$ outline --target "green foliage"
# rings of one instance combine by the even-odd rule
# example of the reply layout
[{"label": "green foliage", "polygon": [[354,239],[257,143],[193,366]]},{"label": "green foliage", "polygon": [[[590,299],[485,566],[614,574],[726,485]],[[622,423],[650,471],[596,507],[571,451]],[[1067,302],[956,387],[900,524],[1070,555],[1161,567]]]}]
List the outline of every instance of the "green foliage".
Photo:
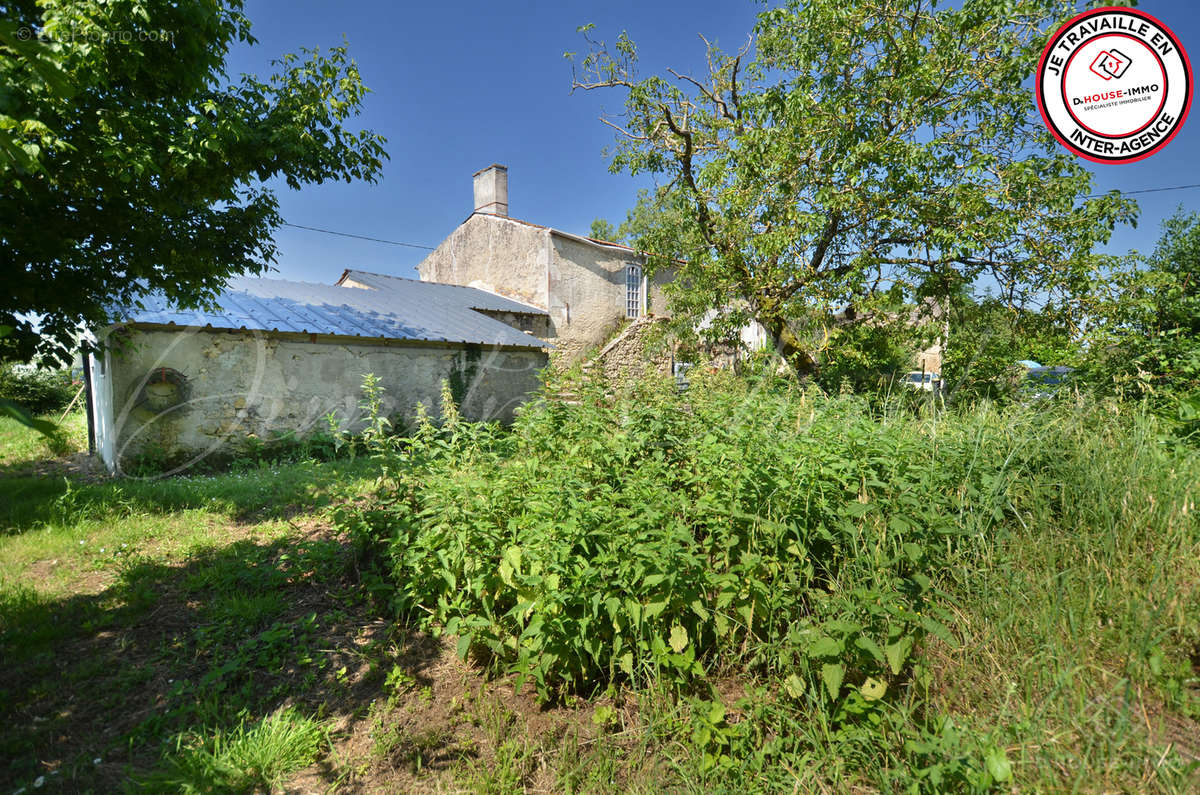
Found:
[{"label": "green foliage", "polygon": [[1194,428],[1196,403],[1200,398],[1200,213],[1180,210],[1163,224],[1163,234],[1150,255],[1133,254],[1115,263],[1097,284],[1093,301],[1094,323],[1089,335],[1089,350],[1086,362],[1089,379],[1103,392],[1136,399],[1145,396],[1180,419],[1186,428]]},{"label": "green foliage", "polygon": [[593,239],[612,242],[619,242],[618,233],[617,229],[608,220],[601,218],[597,218],[591,223],[589,235]]},{"label": "green foliage", "polygon": [[57,446],[57,429],[53,422],[36,418],[27,408],[6,398],[0,398],[0,416],[8,418],[38,433],[44,438]]},{"label": "green foliage", "polygon": [[16,348],[8,357],[27,361],[35,350],[66,360],[79,323],[100,328],[116,308],[133,306],[150,291],[160,291],[180,305],[195,306],[210,298],[230,275],[263,272],[276,255],[271,235],[281,222],[275,190],[263,185],[278,178],[292,188],[334,180],[377,179],[384,154],[380,135],[343,126],[360,110],[367,90],[345,46],[283,55],[272,63],[275,73],[266,79],[225,74],[225,58],[235,42],[254,42],[241,0],[195,3],[80,0],[7,2],[0,34],[0,263],[6,276],[0,321],[14,327]]},{"label": "green foliage", "polygon": [[[400,771],[409,790],[514,791],[546,786],[566,792],[1195,792],[1199,705],[1194,658],[1200,643],[1200,455],[1190,446],[1165,444],[1164,422],[1138,405],[1081,399],[1032,408],[976,406],[924,413],[851,395],[827,398],[767,378],[744,383],[695,371],[687,395],[651,386],[617,396],[576,388],[582,404],[532,404],[512,434],[466,422],[423,424],[424,442],[398,445],[374,504],[342,509],[348,528],[384,545],[424,535],[413,558],[394,545],[390,561],[425,561],[431,574],[465,562],[462,584],[491,572],[497,600],[512,591],[497,574],[514,537],[525,545],[513,582],[526,585],[536,557],[587,569],[592,556],[567,546],[587,526],[612,584],[565,574],[563,582],[623,596],[644,584],[626,573],[613,548],[661,573],[653,525],[687,525],[699,536],[749,527],[759,538],[732,551],[763,551],[762,560],[732,559],[753,592],[761,578],[808,587],[759,602],[796,612],[786,635],[771,637],[761,628],[730,649],[694,630],[690,618],[653,617],[667,656],[698,648],[701,675],[643,658],[637,688],[613,686],[594,704],[570,696],[550,715],[510,692],[512,679],[485,686],[436,661],[439,648],[413,626],[386,627],[365,595],[374,585],[342,534],[314,538],[328,500],[358,499],[378,486],[379,460],[259,468],[217,477],[67,483],[48,478],[0,478],[6,515],[0,521],[0,657],[4,658],[0,778],[29,789],[53,757],[63,780],[109,791],[161,760],[167,790],[218,777],[221,792],[264,761],[224,765],[235,736],[285,704],[344,724],[335,751],[320,759],[321,776],[384,786]],[[827,530],[836,540],[800,559],[786,549],[770,560],[773,524],[787,521],[801,534]],[[921,604],[892,641],[872,611]],[[536,602],[544,633],[556,633],[554,608],[587,602],[568,593]],[[660,556],[676,562],[707,543],[676,531]],[[484,603],[442,590],[437,598],[464,610]],[[930,580],[924,595],[888,590],[922,576]],[[665,487],[656,483],[664,460],[684,463]],[[895,541],[908,562],[898,578],[887,548]],[[931,518],[904,530],[891,523],[923,511]],[[101,593],[79,592],[72,580],[92,583],[106,578]],[[493,534],[478,554],[460,545]],[[508,665],[476,647],[493,672]],[[675,586],[664,580],[647,588],[668,596]],[[698,497],[691,481],[719,488]],[[587,644],[585,635],[562,640],[568,648]],[[754,519],[728,510],[754,505]],[[615,497],[622,479],[637,485]]]},{"label": "green foliage", "polygon": [[[714,376],[678,398],[670,383],[648,386],[610,405],[596,387],[584,384],[580,408],[552,402],[526,410],[509,436],[492,427],[459,422],[420,426],[382,508],[353,517],[389,542],[399,609],[457,636],[461,655],[473,653],[493,669],[532,678],[544,699],[579,690],[591,692],[616,679],[641,681],[662,676],[686,686],[710,668],[734,665],[764,672],[798,672],[811,692],[838,702],[844,687],[876,689],[907,674],[910,653],[930,631],[949,639],[928,574],[963,531],[951,518],[964,502],[985,504],[991,516],[996,483],[985,487],[976,474],[940,466],[926,438],[893,425],[881,433],[864,405],[853,400],[829,403],[810,416],[808,398],[777,387],[749,388]],[[963,493],[938,506],[924,495]]]},{"label": "green foliage", "polygon": [[997,298],[987,297],[979,299],[963,296],[951,302],[949,341],[944,357],[943,375],[952,394],[958,399],[971,398],[1009,399],[1014,396],[1022,370],[1016,363],[1021,360],[1032,360],[1048,366],[1077,365],[1080,355],[1079,339],[1063,315],[1050,306],[1036,310],[1016,308]]},{"label": "green foliage", "polygon": [[44,463],[47,459],[87,451],[87,426],[85,413],[81,410],[69,413],[58,426],[50,420],[35,420],[48,427],[49,432],[29,427],[27,423],[8,417],[0,417],[0,471],[10,475],[15,471],[26,470]]},{"label": "green foliage", "polygon": [[675,319],[686,328],[716,307],[744,308],[767,329],[779,351],[798,372],[819,368],[816,348],[834,312],[849,304],[869,315],[879,300],[916,304],[926,297],[946,298],[985,275],[999,281],[1018,304],[1068,292],[1094,268],[1093,245],[1108,239],[1114,224],[1131,220],[1136,205],[1114,193],[1090,199],[1090,172],[1057,145],[1038,118],[1027,85],[1049,32],[1076,8],[1063,0],[979,0],[938,6],[923,0],[790,0],[762,10],[751,42],[733,54],[709,46],[706,73],[639,76],[637,47],[623,33],[610,48],[583,29],[589,52],[577,62],[575,89],[616,89],[625,96],[624,114],[610,121],[618,130],[612,170],[660,175],[665,186],[638,203],[649,222],[632,231],[636,247],[650,253],[649,269],[675,269],[670,296]]},{"label": "green foliage", "polygon": [[[458,652],[492,672],[532,683],[543,700],[570,700],[569,693],[667,692],[678,709],[649,719],[664,743],[686,745],[679,771],[694,789],[782,790],[804,785],[804,760],[821,760],[808,788],[967,791],[1061,782],[1054,755],[1034,747],[1080,722],[1079,703],[1141,687],[1185,713],[1199,708],[1184,682],[1200,630],[1192,615],[1194,564],[1169,575],[1164,567],[1176,552],[1197,549],[1193,512],[1200,461],[1157,443],[1158,426],[1136,412],[1064,402],[1032,409],[963,408],[914,415],[908,408],[852,395],[829,397],[765,377],[747,380],[696,371],[690,391],[678,396],[669,383],[635,385],[616,395],[588,382],[570,385],[579,405],[549,400],[528,406],[510,432],[479,424],[422,422],[412,442],[401,447],[374,504],[342,512],[343,526],[379,544],[390,562],[396,609],[416,627],[455,636]],[[1144,742],[1112,717],[1103,743],[1071,747],[1089,771],[1108,770],[1100,788],[1118,789],[1140,779]],[[1156,770],[1156,787],[1170,789],[1187,770],[1174,760]],[[720,696],[730,680],[747,685],[745,699]],[[1079,672],[1081,654],[1104,670]],[[593,722],[608,726],[614,714],[596,711]]]},{"label": "green foliage", "polygon": [[[47,420],[39,419],[34,416],[35,410],[7,396],[6,392],[12,390],[15,385],[8,383],[13,380],[15,374],[9,365],[3,363],[4,353],[12,350],[11,341],[7,339],[14,331],[13,327],[0,324],[0,375],[0,417],[7,417],[38,433],[51,444],[56,447],[61,447],[63,442],[62,436],[54,424]],[[18,386],[15,390],[20,393],[26,390]],[[0,149],[3,149],[4,140],[0,139]]]},{"label": "green foliage", "polygon": [[137,791],[197,793],[221,792],[246,793],[272,790],[282,782],[285,775],[313,763],[328,743],[325,728],[319,722],[299,714],[293,707],[279,711],[250,726],[243,722],[231,730],[179,739],[175,750],[166,760],[163,770],[138,783]]},{"label": "green foliage", "polygon": [[72,382],[70,374],[67,370],[47,369],[9,363],[0,363],[0,397],[22,405],[25,409],[34,414],[45,414],[63,409],[75,395],[78,390],[79,384]]},{"label": "green foliage", "polygon": [[910,325],[907,321],[911,310],[897,306],[890,312],[885,310],[867,322],[847,322],[836,324],[828,331],[827,340],[821,344],[820,366],[814,381],[827,391],[834,392],[846,388],[858,393],[904,389],[901,380],[913,366],[916,352],[931,344],[927,332],[920,324]]}]

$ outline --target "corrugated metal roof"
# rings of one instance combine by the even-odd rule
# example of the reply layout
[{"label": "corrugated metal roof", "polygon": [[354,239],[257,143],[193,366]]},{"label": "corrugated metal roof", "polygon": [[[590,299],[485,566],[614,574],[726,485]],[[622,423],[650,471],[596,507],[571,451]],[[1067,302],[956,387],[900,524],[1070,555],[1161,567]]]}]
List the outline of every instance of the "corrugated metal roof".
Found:
[{"label": "corrugated metal roof", "polygon": [[215,311],[182,310],[169,304],[161,294],[143,299],[144,309],[122,313],[122,322],[222,329],[242,329],[358,337],[544,348],[552,347],[543,341],[472,309],[471,298],[458,291],[482,292],[467,287],[448,292],[445,285],[408,280],[402,289],[372,290],[272,279],[234,278],[217,297]]},{"label": "corrugated metal roof", "polygon": [[488,291],[472,287],[424,281],[351,269],[346,269],[338,283],[348,278],[374,289],[396,292],[418,291],[423,295],[437,295],[448,301],[461,304],[470,308],[530,314],[547,315],[547,311],[536,306],[505,297]]}]

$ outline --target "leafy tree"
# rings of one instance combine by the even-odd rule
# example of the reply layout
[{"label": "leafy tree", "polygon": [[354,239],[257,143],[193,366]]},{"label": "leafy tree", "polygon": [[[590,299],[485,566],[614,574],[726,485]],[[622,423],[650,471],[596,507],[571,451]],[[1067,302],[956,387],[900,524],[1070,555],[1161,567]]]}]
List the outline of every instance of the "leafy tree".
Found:
[{"label": "leafy tree", "polygon": [[1092,272],[1092,246],[1107,239],[1116,223],[1133,219],[1136,205],[1115,193],[1089,200],[1091,176],[1078,160],[1057,146],[1038,118],[1027,83],[1052,26],[1075,8],[1062,0],[965,0],[961,8],[940,8],[931,0],[793,0],[762,12],[750,42],[732,55],[708,44],[707,73],[697,76],[670,70],[667,76],[638,77],[636,47],[623,33],[611,49],[582,29],[589,51],[577,64],[572,84],[579,90],[616,89],[625,93],[624,114],[605,120],[618,130],[612,170],[659,175],[664,184],[651,198],[660,221],[639,236],[637,246],[652,254],[650,268],[666,266],[669,252],[683,253],[672,293],[673,311],[685,325],[717,306],[759,320],[771,334],[779,351],[799,373],[816,369],[832,313],[849,305],[869,317],[875,303],[922,305],[925,297],[950,299],[981,278],[997,282],[1011,305],[1071,296]]},{"label": "leafy tree", "polygon": [[0,302],[0,323],[14,328],[7,357],[27,359],[37,352],[67,359],[80,323],[93,327],[107,323],[109,307],[135,305],[148,291],[161,291],[180,305],[195,306],[210,298],[231,275],[263,272],[277,253],[270,235],[281,223],[275,191],[263,183],[279,177],[291,188],[330,180],[377,179],[385,140],[372,132],[351,132],[342,125],[360,109],[366,89],[344,47],[286,55],[274,62],[276,73],[264,80],[245,75],[232,80],[225,75],[225,57],[234,42],[254,42],[240,0],[0,0],[0,260],[7,285]]},{"label": "leafy tree", "polygon": [[1089,333],[1088,372],[1100,388],[1127,397],[1150,396],[1161,403],[1173,404],[1181,400],[1191,406],[1193,396],[1200,399],[1200,213],[1181,210],[1164,222],[1161,237],[1152,253],[1145,255],[1135,252],[1113,262],[1111,267],[1097,282],[1091,305],[1093,323]]},{"label": "leafy tree", "polygon": [[618,232],[616,227],[606,219],[600,218],[596,218],[591,225],[589,234],[592,239],[601,240],[612,242],[618,242]]},{"label": "leafy tree", "polygon": [[1051,305],[1035,308],[1014,307],[995,295],[978,298],[966,295],[952,302],[948,343],[943,366],[943,375],[952,395],[1003,398],[1013,394],[1019,372],[1016,363],[1021,360],[1033,360],[1045,365],[1076,365],[1079,357],[1079,332],[1071,321],[1071,314]]},{"label": "leafy tree", "polygon": [[882,314],[873,322],[843,322],[830,329],[828,342],[821,346],[824,350],[815,381],[828,391],[833,392],[846,386],[857,393],[901,388],[900,380],[913,367],[914,351],[924,347],[919,331],[905,322],[909,314],[899,307],[895,313]]}]

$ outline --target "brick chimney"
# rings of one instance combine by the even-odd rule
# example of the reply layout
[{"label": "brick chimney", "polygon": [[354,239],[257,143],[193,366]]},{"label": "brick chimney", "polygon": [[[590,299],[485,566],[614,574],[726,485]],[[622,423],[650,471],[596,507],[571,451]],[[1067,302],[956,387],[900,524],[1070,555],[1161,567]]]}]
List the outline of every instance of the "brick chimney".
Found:
[{"label": "brick chimney", "polygon": [[475,212],[492,214],[508,217],[508,179],[506,166],[498,164],[493,164],[473,174],[474,184],[474,196]]}]

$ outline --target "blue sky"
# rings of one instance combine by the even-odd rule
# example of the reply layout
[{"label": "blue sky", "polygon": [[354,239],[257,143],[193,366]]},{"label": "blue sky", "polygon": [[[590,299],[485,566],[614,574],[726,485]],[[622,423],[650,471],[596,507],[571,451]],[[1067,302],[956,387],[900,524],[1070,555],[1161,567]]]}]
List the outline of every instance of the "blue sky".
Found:
[{"label": "blue sky", "polygon": [[[332,47],[346,39],[370,90],[364,113],[353,123],[385,135],[390,156],[379,183],[327,184],[295,191],[279,186],[283,216],[292,223],[429,246],[437,245],[472,211],[471,174],[494,161],[508,165],[511,216],[583,234],[597,216],[619,222],[646,181],[609,173],[604,151],[613,141],[612,131],[596,118],[604,108],[618,110],[621,96],[607,92],[570,92],[570,68],[563,51],[583,49],[577,26],[595,22],[595,36],[611,41],[624,29],[638,45],[644,75],[669,67],[699,72],[704,60],[699,33],[729,49],[737,49],[752,28],[759,6],[746,0],[483,3],[471,1],[429,3],[316,0],[246,0],[258,45],[232,51],[228,71],[266,74],[271,59],[303,47]],[[331,283],[346,266],[410,277],[425,251],[338,237],[286,227],[277,232],[280,277]],[[1193,110],[1183,129],[1167,147],[1146,160],[1124,165],[1085,164],[1096,174],[1096,190],[1135,190],[1200,182],[1200,113]],[[1136,195],[1142,210],[1138,229],[1119,228],[1109,249],[1152,248],[1160,222],[1180,205],[1200,209],[1200,189]],[[1200,3],[1195,0],[1144,0],[1138,6],[1172,27],[1193,60],[1200,58]]]}]

